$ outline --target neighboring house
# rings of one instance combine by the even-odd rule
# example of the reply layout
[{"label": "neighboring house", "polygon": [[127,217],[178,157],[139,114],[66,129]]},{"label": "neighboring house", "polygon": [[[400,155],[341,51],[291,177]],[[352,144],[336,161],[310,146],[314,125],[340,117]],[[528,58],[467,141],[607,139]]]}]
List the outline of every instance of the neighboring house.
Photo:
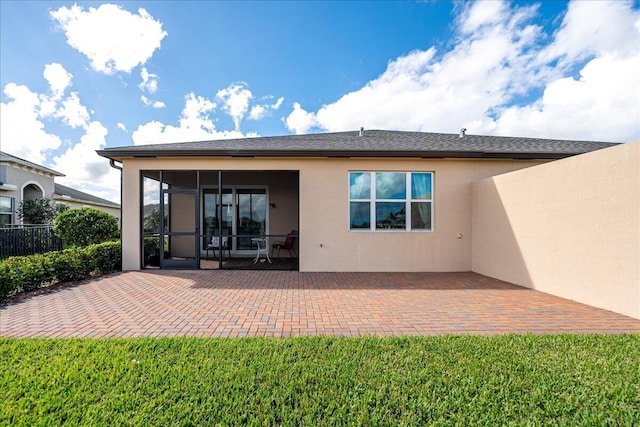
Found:
[{"label": "neighboring house", "polygon": [[16,211],[23,200],[30,200],[46,198],[52,198],[54,191],[54,178],[64,176],[63,174],[45,167],[9,154],[4,152],[0,152],[0,226],[5,225],[18,223]]},{"label": "neighboring house", "polygon": [[77,208],[90,207],[104,211],[110,214],[120,220],[120,205],[111,201],[64,186],[56,183],[53,198],[58,203],[63,203],[67,205],[71,208]]},{"label": "neighboring house", "polygon": [[[640,143],[625,144],[529,138],[447,134],[374,130],[120,147],[99,150],[100,155],[122,164],[123,193],[122,232],[124,270],[144,269],[148,243],[154,239],[164,247],[160,268],[198,268],[212,234],[230,234],[232,256],[248,256],[255,252],[248,237],[266,235],[277,241],[292,230],[298,230],[297,247],[299,271],[379,271],[434,272],[474,271],[640,318],[640,249],[638,155]],[[577,284],[555,283],[553,277],[569,277],[577,268],[586,270]],[[498,186],[481,185],[485,180],[500,178]],[[148,213],[152,204],[158,206],[153,222]],[[595,249],[599,244],[606,242],[607,255]],[[518,215],[510,216],[516,196]],[[623,307],[622,299],[632,301],[633,308]],[[530,245],[538,251],[519,253]],[[525,187],[519,179],[525,171],[527,178]],[[598,278],[606,278],[606,283],[591,283]],[[536,243],[518,240],[525,235]],[[518,192],[508,193],[507,188],[518,188]],[[623,198],[617,188],[627,192]]]},{"label": "neighboring house", "polygon": [[23,200],[30,200],[48,198],[60,203],[64,203],[72,207],[79,207],[90,206],[107,212],[119,218],[120,214],[120,209],[118,204],[58,184],[54,182],[55,178],[64,176],[63,174],[48,168],[4,152],[0,152],[0,226],[19,223],[16,212]]}]

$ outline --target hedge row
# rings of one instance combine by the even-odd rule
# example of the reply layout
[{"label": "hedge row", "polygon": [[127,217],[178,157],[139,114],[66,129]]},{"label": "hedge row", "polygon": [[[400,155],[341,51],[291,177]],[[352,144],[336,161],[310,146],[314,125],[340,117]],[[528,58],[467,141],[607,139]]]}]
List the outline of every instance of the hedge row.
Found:
[{"label": "hedge row", "polygon": [[114,271],[121,270],[121,251],[120,242],[106,242],[85,247],[66,249],[62,251],[8,258],[0,263],[0,301],[6,300],[9,296],[19,293],[58,283],[81,279],[92,273],[108,273]]}]

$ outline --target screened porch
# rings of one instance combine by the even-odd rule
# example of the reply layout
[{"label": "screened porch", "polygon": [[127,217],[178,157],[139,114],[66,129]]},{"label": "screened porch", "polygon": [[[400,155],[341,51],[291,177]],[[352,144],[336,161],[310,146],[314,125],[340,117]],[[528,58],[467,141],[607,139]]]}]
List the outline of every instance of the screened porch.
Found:
[{"label": "screened porch", "polygon": [[141,172],[141,207],[140,217],[142,233],[141,240],[142,268],[185,269],[273,269],[298,270],[299,212],[299,171],[146,170]]}]

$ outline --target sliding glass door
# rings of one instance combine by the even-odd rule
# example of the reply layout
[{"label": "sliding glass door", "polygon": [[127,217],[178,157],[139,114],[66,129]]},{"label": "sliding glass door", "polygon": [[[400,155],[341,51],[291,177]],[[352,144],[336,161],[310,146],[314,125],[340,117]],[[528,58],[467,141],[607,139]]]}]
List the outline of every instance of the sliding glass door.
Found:
[{"label": "sliding glass door", "polygon": [[252,237],[259,237],[267,233],[266,226],[266,193],[264,189],[238,189],[236,193],[236,215],[237,233],[239,236],[237,242],[237,249],[242,250],[248,250],[253,249]]},{"label": "sliding glass door", "polygon": [[[217,189],[205,189],[203,194],[202,212],[204,237],[205,241],[218,233],[220,225],[223,234],[236,236],[231,240],[231,249],[235,251],[250,250],[255,249],[250,238],[268,234],[267,211],[267,191],[263,188],[242,188],[232,187],[223,189],[221,202]],[[217,221],[220,214],[221,224]],[[202,247],[206,247],[204,241]]]}]

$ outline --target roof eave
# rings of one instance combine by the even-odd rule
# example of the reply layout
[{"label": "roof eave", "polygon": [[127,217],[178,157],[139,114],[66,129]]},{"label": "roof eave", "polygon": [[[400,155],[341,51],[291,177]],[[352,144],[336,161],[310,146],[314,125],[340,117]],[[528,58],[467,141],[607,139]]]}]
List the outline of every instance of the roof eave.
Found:
[{"label": "roof eave", "polygon": [[288,158],[299,157],[357,158],[438,158],[495,159],[559,159],[581,154],[580,152],[549,152],[545,153],[535,152],[498,152],[476,151],[426,151],[421,150],[409,151],[405,150],[401,151],[390,150],[386,151],[376,150],[311,150],[307,149],[287,150],[177,150],[147,151],[120,149],[118,150],[98,150],[97,153],[102,156],[114,160],[119,160],[130,157],[139,158],[174,157],[255,157],[284,157]]}]

